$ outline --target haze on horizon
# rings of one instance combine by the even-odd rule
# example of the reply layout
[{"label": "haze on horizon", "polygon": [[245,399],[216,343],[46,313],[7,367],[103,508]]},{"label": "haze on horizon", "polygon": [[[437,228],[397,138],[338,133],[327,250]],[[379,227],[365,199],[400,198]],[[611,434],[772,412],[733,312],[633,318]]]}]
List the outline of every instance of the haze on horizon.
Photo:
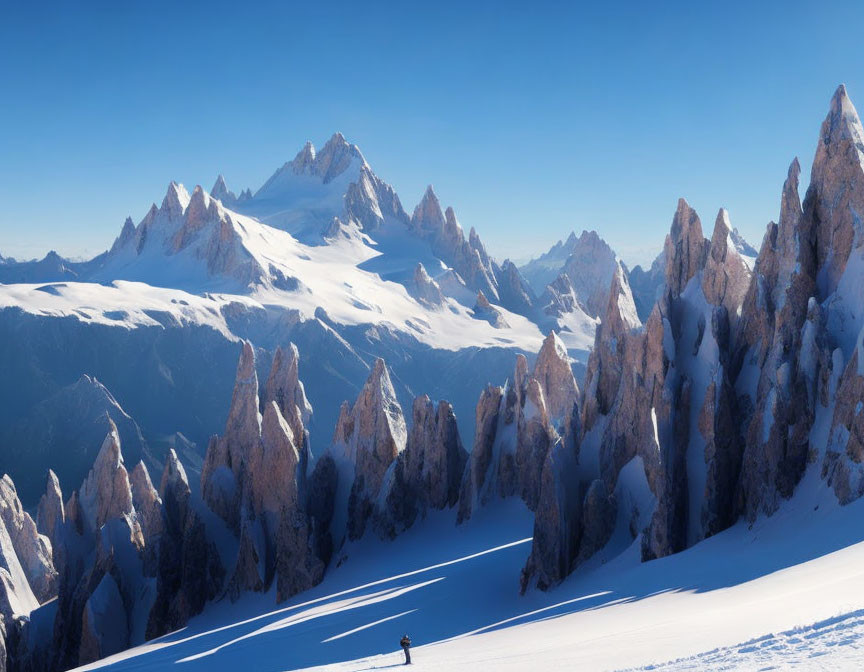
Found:
[{"label": "haze on horizon", "polygon": [[89,257],[109,247],[128,214],[138,223],[152,201],[160,201],[170,179],[209,189],[220,172],[234,191],[258,187],[309,139],[318,147],[337,129],[359,146],[377,174],[395,187],[409,213],[431,182],[445,205],[453,205],[465,229],[475,227],[495,257],[522,260],[541,252],[573,230],[596,229],[629,265],[649,262],[659,252],[679,197],[686,197],[709,229],[720,206],[728,208],[732,222],[757,249],[768,221],[777,217],[780,189],[789,163],[797,154],[807,175],[831,94],[844,81],[853,101],[864,100],[864,70],[855,28],[864,24],[864,6],[851,2],[832,3],[831,9],[785,3],[597,7],[575,3],[437,3],[434,7],[364,6],[341,2],[318,8],[271,3],[241,10],[226,3],[182,8],[156,1],[145,6],[97,3],[81,7],[6,6],[0,28],[0,88],[7,103],[0,108],[0,255],[39,258],[52,248],[67,256]]}]

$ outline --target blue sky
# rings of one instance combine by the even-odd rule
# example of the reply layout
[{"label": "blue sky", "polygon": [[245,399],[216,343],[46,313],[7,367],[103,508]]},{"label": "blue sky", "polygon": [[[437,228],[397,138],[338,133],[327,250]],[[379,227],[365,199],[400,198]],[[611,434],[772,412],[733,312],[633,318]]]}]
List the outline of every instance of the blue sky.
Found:
[{"label": "blue sky", "polygon": [[258,186],[310,138],[318,147],[337,129],[360,146],[376,173],[395,187],[409,212],[431,182],[445,204],[453,205],[465,229],[475,226],[494,256],[522,258],[543,250],[572,230],[597,229],[627,262],[646,261],[659,252],[679,195],[699,211],[708,236],[719,206],[728,207],[733,223],[758,247],[767,222],[777,216],[781,184],[792,157],[800,156],[806,175],[832,92],[840,81],[864,107],[864,51],[861,47],[864,3],[729,2],[719,3],[357,3],[2,3],[0,13],[0,253],[28,259],[54,249],[69,255],[91,255],[108,247],[128,214],[139,222],[152,201],[160,201],[170,179],[210,187],[220,171],[234,190]]}]

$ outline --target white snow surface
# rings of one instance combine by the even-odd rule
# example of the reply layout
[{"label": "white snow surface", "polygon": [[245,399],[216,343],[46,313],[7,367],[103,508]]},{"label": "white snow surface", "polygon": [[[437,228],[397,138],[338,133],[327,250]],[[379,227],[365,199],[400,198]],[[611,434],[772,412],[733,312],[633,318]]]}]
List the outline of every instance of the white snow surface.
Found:
[{"label": "white snow surface", "polygon": [[[430,309],[413,299],[402,284],[383,280],[376,274],[358,268],[357,264],[376,255],[375,251],[363,243],[353,240],[340,240],[323,246],[304,246],[286,233],[247,219],[245,244],[264,260],[300,281],[298,290],[290,291],[268,286],[255,286],[248,293],[209,291],[202,285],[200,291],[164,288],[138,281],[114,280],[108,284],[86,283],[50,283],[42,285],[0,285],[0,308],[17,307],[29,313],[64,317],[127,328],[159,325],[159,314],[173,316],[178,322],[206,325],[231,336],[222,311],[234,303],[269,312],[297,311],[300,320],[314,319],[316,309],[323,308],[330,319],[344,325],[367,324],[389,326],[396,331],[406,332],[425,345],[450,350],[468,347],[504,346],[535,352],[542,346],[543,333],[526,318],[500,308],[509,327],[497,330],[487,322],[473,318],[470,310],[450,298],[443,309]],[[579,343],[585,350],[590,347],[585,333],[585,343]],[[149,275],[143,269],[138,280]]]},{"label": "white snow surface", "polygon": [[245,596],[239,603],[217,602],[182,630],[80,669],[175,669],[187,671],[322,669],[343,672],[392,668],[403,661],[397,643],[404,632],[412,636],[414,669],[441,671],[513,670],[726,669],[860,669],[864,658],[858,635],[864,631],[864,530],[860,525],[864,500],[840,508],[813,467],[806,476],[797,495],[770,518],[761,518],[749,529],[744,522],[677,555],[640,564],[638,538],[606,564],[592,562],[551,592],[518,595],[518,575],[530,550],[531,514],[516,500],[496,503],[476,513],[464,526],[453,528],[453,512],[436,513],[389,544],[366,539],[347,548],[344,561],[330,572],[322,585],[276,607],[273,594]]}]

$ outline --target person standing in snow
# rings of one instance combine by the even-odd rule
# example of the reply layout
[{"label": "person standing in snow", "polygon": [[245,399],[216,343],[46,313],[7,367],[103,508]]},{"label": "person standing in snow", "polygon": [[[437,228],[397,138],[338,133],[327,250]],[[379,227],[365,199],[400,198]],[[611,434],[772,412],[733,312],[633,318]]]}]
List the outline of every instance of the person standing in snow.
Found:
[{"label": "person standing in snow", "polygon": [[400,645],[404,651],[405,657],[405,665],[411,664],[410,652],[411,640],[406,633],[400,641]]}]

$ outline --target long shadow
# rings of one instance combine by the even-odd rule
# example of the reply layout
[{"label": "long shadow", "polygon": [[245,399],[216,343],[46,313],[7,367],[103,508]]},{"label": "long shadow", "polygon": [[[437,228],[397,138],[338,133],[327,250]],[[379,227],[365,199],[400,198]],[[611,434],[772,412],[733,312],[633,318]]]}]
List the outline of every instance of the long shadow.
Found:
[{"label": "long shadow", "polygon": [[[530,540],[519,535],[530,527],[530,516],[505,502],[497,514],[491,512],[457,529],[446,515],[423,522],[392,543],[371,541],[348,548],[347,561],[333,569],[325,582],[282,607],[273,609],[273,596],[248,596],[234,605],[223,602],[212,606],[186,628],[151,643],[153,650],[140,653],[134,660],[116,661],[110,669],[161,669],[176,663],[178,672],[249,667],[270,672],[398,653],[398,638],[408,632],[417,646],[482,634],[517,625],[560,618],[567,615],[646,599],[665,592],[706,592],[731,587],[813,559],[863,540],[864,532],[859,526],[864,503],[826,510],[789,507],[749,528],[742,523],[677,555],[640,564],[636,546],[601,566],[583,568],[554,590],[518,596],[518,575],[530,550]],[[372,659],[370,665],[386,662]]]}]

